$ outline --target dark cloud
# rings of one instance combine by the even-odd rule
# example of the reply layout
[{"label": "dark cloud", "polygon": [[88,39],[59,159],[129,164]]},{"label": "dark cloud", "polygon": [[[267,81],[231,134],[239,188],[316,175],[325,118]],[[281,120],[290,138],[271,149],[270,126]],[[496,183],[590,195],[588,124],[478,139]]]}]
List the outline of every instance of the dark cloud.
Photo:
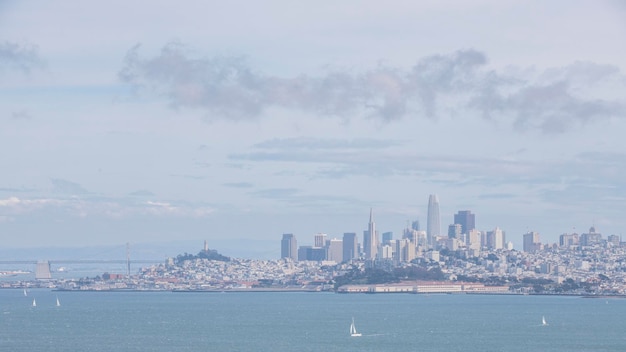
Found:
[{"label": "dark cloud", "polygon": [[16,120],[28,120],[32,118],[32,116],[26,110],[22,110],[20,111],[16,111],[11,113],[11,119]]},{"label": "dark cloud", "polygon": [[5,42],[0,44],[0,69],[7,68],[17,69],[26,72],[30,72],[31,69],[43,66],[43,62],[38,53],[38,49],[36,46],[19,44],[17,43]]},{"label": "dark cloud", "polygon": [[461,111],[491,120],[503,121],[518,130],[538,130],[545,133],[560,133],[599,119],[622,118],[626,115],[626,104],[623,97],[601,99],[607,92],[626,89],[626,79],[616,66],[579,62],[560,68],[551,68],[541,72],[534,70],[518,71],[489,69],[485,54],[475,50],[461,50],[450,54],[430,56],[420,59],[410,70],[381,66],[361,72],[334,70],[317,77],[302,75],[295,77],[275,77],[251,69],[244,57],[231,57],[195,58],[182,43],[170,43],[161,50],[160,54],[152,58],[141,58],[138,45],[131,49],[126,56],[124,68],[119,73],[120,79],[136,88],[140,92],[152,92],[164,97],[171,106],[178,108],[197,108],[205,110],[209,119],[227,118],[237,120],[257,118],[269,107],[289,108],[325,116],[333,116],[346,119],[362,116],[390,121],[405,118],[438,118],[449,111]]}]

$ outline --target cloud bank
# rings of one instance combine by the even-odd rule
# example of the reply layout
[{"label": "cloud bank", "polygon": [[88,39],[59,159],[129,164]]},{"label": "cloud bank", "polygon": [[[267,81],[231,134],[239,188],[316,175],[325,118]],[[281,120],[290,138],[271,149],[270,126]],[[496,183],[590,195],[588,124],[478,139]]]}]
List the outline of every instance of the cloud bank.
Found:
[{"label": "cloud bank", "polygon": [[451,114],[475,115],[499,123],[503,122],[518,130],[538,130],[545,133],[561,133],[573,127],[599,120],[626,117],[626,97],[617,95],[609,99],[602,99],[607,93],[626,89],[626,78],[617,67],[586,62],[577,62],[566,66],[542,70],[532,69],[506,69],[498,71],[489,67],[486,54],[476,50],[461,50],[447,54],[429,56],[418,60],[414,66],[408,69],[380,65],[362,72],[347,70],[331,70],[320,76],[278,77],[259,72],[250,67],[244,57],[195,57],[185,45],[174,41],[164,46],[158,55],[150,58],[141,57],[139,44],[128,51],[119,78],[140,93],[155,94],[164,98],[173,108],[193,108],[205,110],[209,119],[247,120],[260,117],[266,109],[273,107],[292,109],[323,116],[349,118],[364,117],[392,121],[405,118],[423,118],[436,119]]}]

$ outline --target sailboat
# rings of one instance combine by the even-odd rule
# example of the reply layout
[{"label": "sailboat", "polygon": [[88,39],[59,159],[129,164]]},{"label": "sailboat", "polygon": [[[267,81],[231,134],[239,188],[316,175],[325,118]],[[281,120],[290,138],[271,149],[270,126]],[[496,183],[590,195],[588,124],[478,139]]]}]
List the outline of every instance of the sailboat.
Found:
[{"label": "sailboat", "polygon": [[24,296],[27,296],[27,292],[25,288],[23,291]]},{"label": "sailboat", "polygon": [[358,337],[363,335],[362,334],[357,332],[354,322],[354,318],[352,318],[352,322],[350,326],[350,336],[354,337]]},{"label": "sailboat", "polygon": [[545,319],[545,316],[542,316],[542,326],[547,326],[548,324]]},{"label": "sailboat", "polygon": [[32,306],[35,307],[36,307],[36,301],[37,300],[33,299]]},{"label": "sailboat", "polygon": [[56,306],[59,307],[61,305],[59,300],[57,296],[56,298]]}]

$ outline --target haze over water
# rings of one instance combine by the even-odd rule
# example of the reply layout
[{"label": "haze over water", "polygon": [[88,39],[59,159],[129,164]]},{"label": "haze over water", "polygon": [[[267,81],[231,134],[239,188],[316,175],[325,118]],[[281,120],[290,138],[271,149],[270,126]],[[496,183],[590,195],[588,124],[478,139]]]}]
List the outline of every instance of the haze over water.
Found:
[{"label": "haze over water", "polygon": [[[626,299],[586,299],[578,297],[526,296],[388,294],[384,295],[308,293],[209,293],[133,292],[57,292],[46,290],[31,290],[25,297],[22,290],[0,290],[0,351],[200,351],[393,351],[403,350],[456,351],[626,351],[623,317],[626,313]],[[348,330],[352,316],[362,337],[349,337]],[[542,315],[546,317],[549,326],[541,326]],[[61,301],[61,307],[55,306],[56,296]],[[31,306],[34,298],[38,306]]]}]

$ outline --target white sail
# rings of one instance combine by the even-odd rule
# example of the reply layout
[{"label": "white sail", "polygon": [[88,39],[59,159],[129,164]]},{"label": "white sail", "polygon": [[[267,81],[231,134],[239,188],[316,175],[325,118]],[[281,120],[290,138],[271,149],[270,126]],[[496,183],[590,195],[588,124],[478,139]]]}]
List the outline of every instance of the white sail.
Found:
[{"label": "white sail", "polygon": [[361,333],[358,333],[355,327],[354,321],[354,317],[350,326],[350,334],[352,337],[356,337],[361,336]]},{"label": "white sail", "polygon": [[27,292],[25,288],[23,291],[24,296],[27,296]]},{"label": "white sail", "polygon": [[36,301],[37,300],[33,299],[32,306],[35,307],[36,307]]},{"label": "white sail", "polygon": [[544,316],[542,316],[542,325],[544,326],[548,325],[546,321]]},{"label": "white sail", "polygon": [[57,296],[56,301],[56,305],[57,307],[60,306],[60,302]]}]

